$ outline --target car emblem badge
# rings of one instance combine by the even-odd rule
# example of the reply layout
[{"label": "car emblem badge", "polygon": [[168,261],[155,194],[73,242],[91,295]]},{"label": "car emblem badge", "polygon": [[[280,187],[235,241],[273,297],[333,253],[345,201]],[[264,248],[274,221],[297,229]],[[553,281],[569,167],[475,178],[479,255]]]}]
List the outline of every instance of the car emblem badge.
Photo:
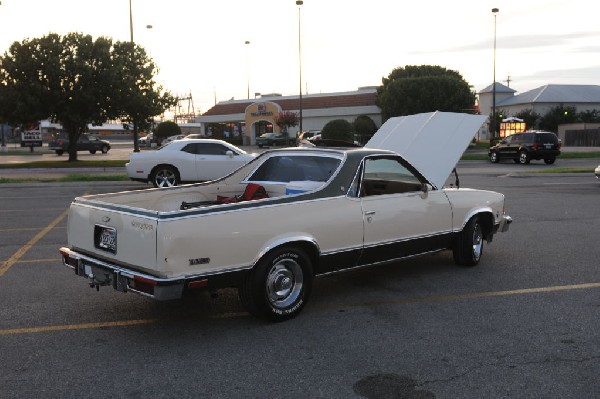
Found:
[{"label": "car emblem badge", "polygon": [[101,218],[102,222],[107,223],[111,220],[110,217],[106,216],[104,216]]}]

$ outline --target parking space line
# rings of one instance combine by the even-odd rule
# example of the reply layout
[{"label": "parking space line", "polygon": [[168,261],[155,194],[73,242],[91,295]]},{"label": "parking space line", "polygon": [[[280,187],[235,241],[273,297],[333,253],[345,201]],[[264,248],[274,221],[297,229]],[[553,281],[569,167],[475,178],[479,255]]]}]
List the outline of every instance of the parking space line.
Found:
[{"label": "parking space line", "polygon": [[[467,299],[474,299],[540,293],[546,293],[587,289],[600,288],[600,282],[597,283],[587,283],[568,285],[509,290],[501,291],[492,291],[475,293],[443,295],[399,300],[395,301],[375,301],[350,304],[346,304],[338,303],[318,305],[313,308],[314,310],[337,309],[355,309],[368,307],[412,304],[436,302],[446,302]],[[87,329],[92,329],[106,327],[118,327],[151,324],[165,322],[168,320],[154,319],[139,319],[137,320],[127,320],[121,321],[75,324],[38,327],[7,329],[0,329],[0,336],[44,332]],[[247,312],[226,312],[226,313],[209,316],[213,319],[229,319],[248,316]]]},{"label": "parking space line", "polygon": [[27,263],[51,263],[49,262],[55,263],[57,262],[62,263],[62,259],[60,258],[48,258],[46,259],[31,259],[19,260],[15,262],[15,264],[20,263],[18,264]]},{"label": "parking space line", "polygon": [[26,244],[20,248],[6,261],[0,266],[0,277],[2,276],[24,255],[42,238],[59,223],[68,215],[69,209],[60,208],[58,209],[64,210],[61,214],[48,225],[39,232]]},{"label": "parking space line", "polygon": [[[7,232],[26,231],[36,231],[42,229],[39,227],[31,227],[29,228],[16,228],[0,229],[0,232]],[[58,226],[55,228],[60,229],[66,229],[66,226]]]},{"label": "parking space line", "polygon": [[155,323],[159,321],[158,319],[142,319],[138,320],[130,320],[111,322],[105,322],[89,323],[66,325],[60,325],[39,327],[8,329],[0,330],[0,336],[43,332],[72,330],[91,329],[106,327],[114,327],[138,325]]}]

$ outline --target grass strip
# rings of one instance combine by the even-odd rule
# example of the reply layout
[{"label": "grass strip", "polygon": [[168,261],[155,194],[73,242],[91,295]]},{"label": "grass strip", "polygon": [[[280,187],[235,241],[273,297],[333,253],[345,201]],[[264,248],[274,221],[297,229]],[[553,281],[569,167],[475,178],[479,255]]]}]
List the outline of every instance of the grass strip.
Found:
[{"label": "grass strip", "polygon": [[81,161],[68,162],[67,160],[58,160],[52,161],[46,160],[44,161],[37,161],[18,163],[0,164],[0,169],[15,169],[38,168],[84,168],[119,167],[124,167],[128,160],[103,160]]},{"label": "grass strip", "polygon": [[27,183],[39,183],[62,182],[83,182],[106,181],[128,181],[129,177],[125,174],[72,174],[59,177],[38,178],[34,177],[30,178],[0,178],[0,184]]}]

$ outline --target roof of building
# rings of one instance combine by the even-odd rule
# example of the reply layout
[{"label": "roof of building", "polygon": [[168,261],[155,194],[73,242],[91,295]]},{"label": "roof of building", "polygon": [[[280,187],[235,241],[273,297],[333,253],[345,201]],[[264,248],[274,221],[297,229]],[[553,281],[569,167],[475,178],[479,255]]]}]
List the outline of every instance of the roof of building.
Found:
[{"label": "roof of building", "polygon": [[499,105],[503,106],[523,104],[544,103],[600,103],[600,86],[596,85],[571,85],[549,84],[501,101]]},{"label": "roof of building", "polygon": [[[498,82],[495,83],[496,93],[514,93],[517,91],[509,87]],[[487,93],[492,93],[494,88],[494,84],[490,84],[490,85],[480,91],[478,94]]]},{"label": "roof of building", "polygon": [[[370,90],[361,90],[354,92],[333,93],[323,94],[307,95],[302,97],[302,109],[319,109],[343,107],[352,107],[371,106],[376,105],[376,100],[377,94],[375,89]],[[246,100],[233,100],[220,102],[201,115],[205,116],[224,115],[244,113],[249,105],[258,102],[273,102],[279,104],[284,111],[297,110],[300,108],[300,100],[299,96],[286,96],[284,97],[261,97],[260,99]]]}]

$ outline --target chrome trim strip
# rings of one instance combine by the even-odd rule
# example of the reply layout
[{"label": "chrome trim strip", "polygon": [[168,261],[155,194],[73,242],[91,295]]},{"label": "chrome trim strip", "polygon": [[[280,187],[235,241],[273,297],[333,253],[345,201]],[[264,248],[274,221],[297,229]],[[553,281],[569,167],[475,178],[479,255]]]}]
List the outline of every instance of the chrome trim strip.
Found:
[{"label": "chrome trim strip", "polygon": [[446,249],[440,249],[438,250],[428,251],[416,254],[390,259],[383,261],[366,264],[354,266],[355,267],[346,268],[324,273],[317,275],[317,277],[324,276],[337,273],[354,270],[360,269],[366,267],[391,263],[398,261],[415,257],[419,257],[427,254],[431,254],[443,251]]}]

